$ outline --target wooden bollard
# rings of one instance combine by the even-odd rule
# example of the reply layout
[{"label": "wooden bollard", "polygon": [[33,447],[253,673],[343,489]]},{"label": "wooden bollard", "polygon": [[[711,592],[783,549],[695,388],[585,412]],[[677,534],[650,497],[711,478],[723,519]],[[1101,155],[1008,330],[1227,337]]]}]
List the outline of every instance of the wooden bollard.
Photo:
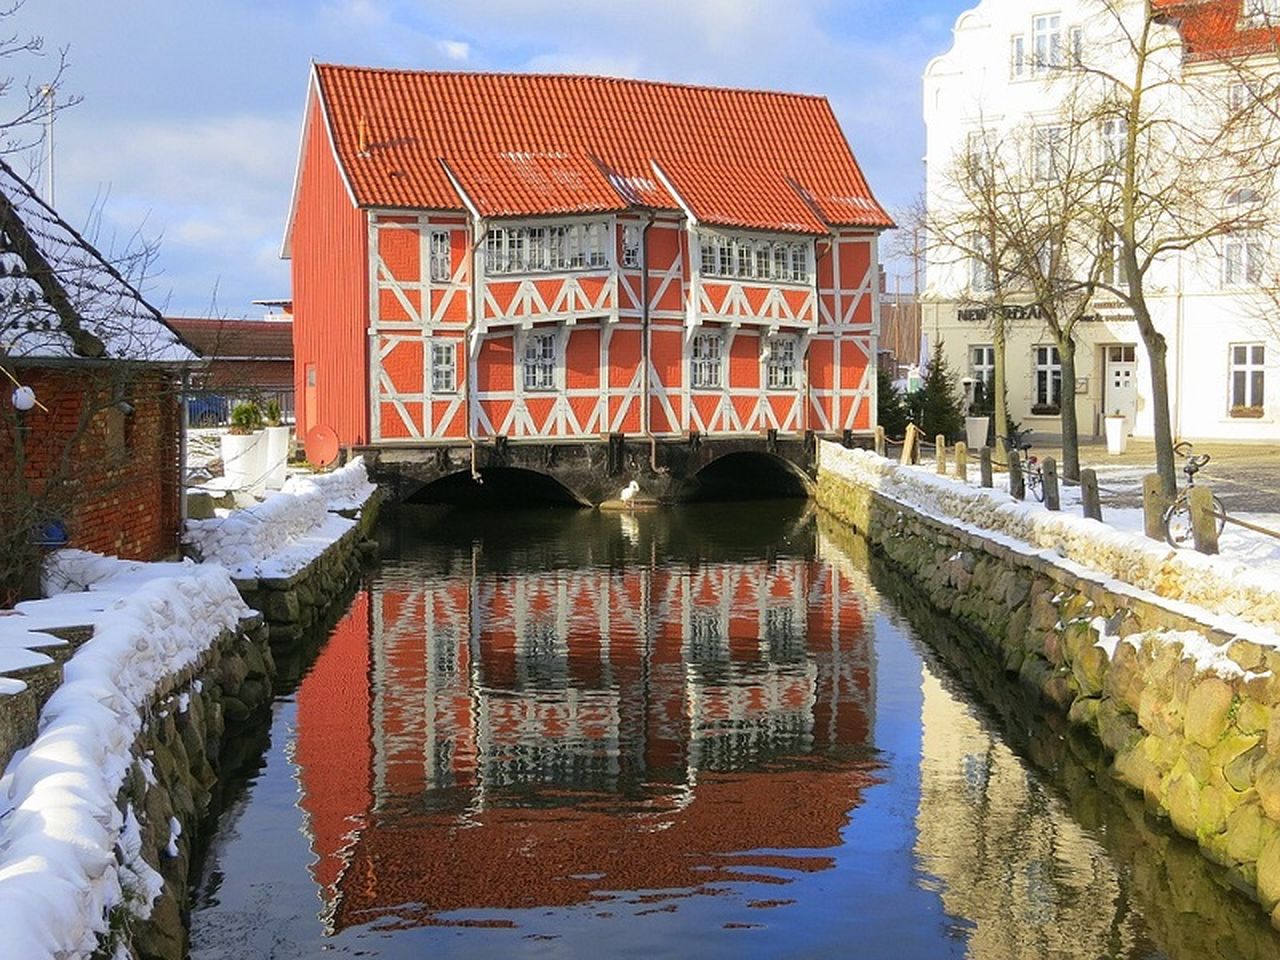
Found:
[{"label": "wooden bollard", "polygon": [[1024,477],[1021,464],[1020,453],[1017,449],[1009,448],[1007,451],[1010,494],[1017,500],[1025,500],[1026,493]]},{"label": "wooden bollard", "polygon": [[1159,474],[1144,475],[1143,482],[1144,533],[1149,538],[1161,541],[1165,539],[1164,514],[1173,501],[1164,491]]},{"label": "wooden bollard", "polygon": [[1044,501],[1046,508],[1052,511],[1059,511],[1061,508],[1059,482],[1056,459],[1049,457],[1045,457],[1042,464],[1041,477],[1044,495]]},{"label": "wooden bollard", "polygon": [[946,440],[944,434],[937,434],[935,437],[935,469],[937,474],[941,475],[945,475],[946,471]]},{"label": "wooden bollard", "polygon": [[1096,471],[1091,468],[1081,469],[1080,478],[1083,516],[1100,521],[1103,519]]},{"label": "wooden bollard", "polygon": [[982,487],[987,488],[993,488],[993,474],[991,452],[991,448],[987,446],[983,446],[979,452],[980,482]]},{"label": "wooden bollard", "polygon": [[906,428],[902,450],[900,456],[900,465],[907,465],[912,463],[913,448],[916,444],[917,429],[914,424],[909,423]]},{"label": "wooden bollard", "polygon": [[1188,498],[1195,549],[1199,552],[1212,555],[1219,553],[1217,519],[1214,508],[1211,489],[1205,485],[1191,488]]},{"label": "wooden bollard", "polygon": [[886,436],[883,426],[877,425],[874,430],[874,451],[879,456],[884,457],[886,452]]},{"label": "wooden bollard", "polygon": [[968,450],[967,445],[964,441],[960,441],[955,444],[954,452],[955,466],[955,475],[963,481],[967,481],[967,458]]}]

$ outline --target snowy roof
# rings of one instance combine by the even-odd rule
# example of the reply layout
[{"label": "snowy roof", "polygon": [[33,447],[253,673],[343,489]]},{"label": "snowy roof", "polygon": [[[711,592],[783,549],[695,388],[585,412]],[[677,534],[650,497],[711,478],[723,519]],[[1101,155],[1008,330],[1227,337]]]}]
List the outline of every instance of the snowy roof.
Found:
[{"label": "snowy roof", "polygon": [[198,359],[195,353],[144,298],[131,280],[146,265],[147,251],[132,250],[113,262],[57,214],[7,163],[0,159],[0,358],[15,360],[71,359],[182,362]]}]

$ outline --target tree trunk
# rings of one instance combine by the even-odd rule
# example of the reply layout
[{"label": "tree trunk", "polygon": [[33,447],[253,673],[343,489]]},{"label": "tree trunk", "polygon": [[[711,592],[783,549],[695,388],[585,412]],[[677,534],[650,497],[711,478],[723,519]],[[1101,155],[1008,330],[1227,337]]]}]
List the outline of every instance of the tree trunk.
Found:
[{"label": "tree trunk", "polygon": [[1075,352],[1076,346],[1072,335],[1059,336],[1057,344],[1061,369],[1062,384],[1060,400],[1060,412],[1062,439],[1062,477],[1078,483],[1080,474],[1078,424],[1075,400]]},{"label": "tree trunk", "polygon": [[1156,471],[1160,478],[1163,493],[1169,497],[1176,497],[1176,466],[1174,457],[1166,362],[1167,346],[1165,339],[1154,326],[1141,292],[1132,301],[1134,317],[1147,353],[1150,367],[1151,393],[1156,464]]},{"label": "tree trunk", "polygon": [[993,330],[993,355],[994,363],[993,378],[994,424],[995,446],[997,451],[1007,450],[1008,414],[1006,391],[1006,342],[1003,315],[997,307]]}]

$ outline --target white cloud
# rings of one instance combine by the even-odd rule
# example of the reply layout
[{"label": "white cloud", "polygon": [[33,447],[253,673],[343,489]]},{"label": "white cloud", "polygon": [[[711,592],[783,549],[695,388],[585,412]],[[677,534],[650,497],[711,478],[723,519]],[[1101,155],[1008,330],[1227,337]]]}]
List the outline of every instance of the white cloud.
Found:
[{"label": "white cloud", "polygon": [[455,62],[464,62],[469,59],[471,51],[470,45],[466,42],[454,40],[441,40],[437,42],[437,49],[448,59]]}]

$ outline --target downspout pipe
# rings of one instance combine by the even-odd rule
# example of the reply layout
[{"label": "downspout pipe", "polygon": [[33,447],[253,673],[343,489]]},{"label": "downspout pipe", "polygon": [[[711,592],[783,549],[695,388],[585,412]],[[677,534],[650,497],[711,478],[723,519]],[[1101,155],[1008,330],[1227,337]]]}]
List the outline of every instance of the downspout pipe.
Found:
[{"label": "downspout pipe", "polygon": [[641,324],[642,328],[641,429],[649,444],[649,464],[655,474],[664,474],[668,471],[657,463],[657,440],[651,430],[650,419],[650,301],[649,274],[648,235],[657,214],[651,211],[641,231],[640,255],[641,259]]},{"label": "downspout pipe", "polygon": [[470,269],[471,321],[474,327],[467,335],[467,407],[464,419],[470,458],[470,471],[473,482],[482,484],[483,480],[478,467],[478,442],[472,428],[472,413],[476,400],[476,362],[478,358],[478,349],[473,346],[471,337],[478,345],[483,311],[479,296],[479,272],[477,268],[477,252],[487,239],[489,229],[479,217],[473,217],[475,239],[470,250]]}]

